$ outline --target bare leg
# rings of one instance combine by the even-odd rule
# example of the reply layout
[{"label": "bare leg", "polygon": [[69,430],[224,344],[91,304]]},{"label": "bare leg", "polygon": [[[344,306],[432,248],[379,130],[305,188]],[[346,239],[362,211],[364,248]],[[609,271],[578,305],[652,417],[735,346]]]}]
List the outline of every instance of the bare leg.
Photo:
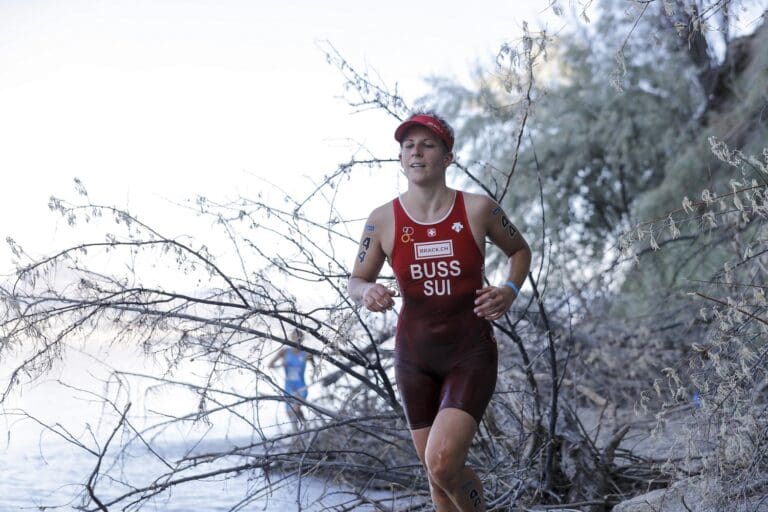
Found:
[{"label": "bare leg", "polygon": [[[441,489],[434,484],[429,476],[428,470],[427,472],[430,488],[430,493],[437,512],[461,512],[454,505],[449,496]],[[419,459],[426,470],[427,468],[425,461],[425,450],[427,445],[431,427],[424,428],[411,431],[412,437]]]},{"label": "bare leg", "polygon": [[292,405],[292,409],[293,413],[298,421],[302,424],[305,422],[305,418],[301,409],[301,405],[295,404],[297,405]]},{"label": "bare leg", "polygon": [[457,510],[464,512],[485,512],[485,507],[482,486],[475,472],[465,466],[466,457],[477,428],[474,418],[463,410],[448,408],[439,412],[432,426],[425,453],[426,464],[431,481],[445,492],[450,498]]},{"label": "bare leg", "polygon": [[463,410],[448,408],[440,411],[431,427],[412,431],[412,436],[420,459],[427,469],[433,501],[438,512],[485,512],[485,506],[482,485],[474,471],[465,466],[466,457],[477,428],[474,418]]},{"label": "bare leg", "polygon": [[290,422],[293,432],[297,433],[300,431],[304,424],[305,419],[299,405],[290,403],[286,403],[286,407],[288,418]]}]

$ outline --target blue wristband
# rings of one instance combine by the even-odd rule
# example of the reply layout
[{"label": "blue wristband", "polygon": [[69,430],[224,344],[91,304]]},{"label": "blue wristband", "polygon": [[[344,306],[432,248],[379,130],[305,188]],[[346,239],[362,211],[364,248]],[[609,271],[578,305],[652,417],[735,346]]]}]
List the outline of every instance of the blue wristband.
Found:
[{"label": "blue wristband", "polygon": [[515,293],[515,297],[519,296],[519,290],[517,286],[514,282],[510,281],[506,281],[504,284],[504,286],[506,286],[512,289]]}]

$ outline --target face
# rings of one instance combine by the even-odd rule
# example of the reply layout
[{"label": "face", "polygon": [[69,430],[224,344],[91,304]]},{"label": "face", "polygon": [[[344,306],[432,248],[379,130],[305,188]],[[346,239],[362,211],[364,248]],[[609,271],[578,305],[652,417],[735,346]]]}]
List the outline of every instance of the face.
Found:
[{"label": "face", "polygon": [[289,337],[291,341],[296,342],[301,342],[303,338],[303,333],[297,329],[295,329],[290,333]]},{"label": "face", "polygon": [[428,128],[421,126],[414,126],[406,132],[401,144],[400,161],[403,169],[409,180],[416,182],[437,178],[443,178],[445,170],[452,160],[452,153],[448,152],[442,140]]}]

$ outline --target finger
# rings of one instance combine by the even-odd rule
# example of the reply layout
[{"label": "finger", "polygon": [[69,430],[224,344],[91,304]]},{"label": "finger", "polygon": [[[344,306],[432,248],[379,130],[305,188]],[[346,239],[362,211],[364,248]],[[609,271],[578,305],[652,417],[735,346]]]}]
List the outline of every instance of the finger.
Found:
[{"label": "finger", "polygon": [[380,302],[380,298],[378,293],[376,290],[372,290],[371,292],[367,294],[365,302],[369,310],[374,311],[378,311],[381,306]]},{"label": "finger", "polygon": [[370,302],[367,304],[370,310],[379,312],[384,311],[391,309],[394,305],[394,301],[389,293],[391,291],[387,289],[385,294],[381,295],[374,293],[370,296]]},{"label": "finger", "polygon": [[482,296],[486,295],[496,289],[494,288],[496,287],[492,287],[488,286],[490,287],[485,287],[475,291],[478,296]]},{"label": "finger", "polygon": [[483,308],[476,308],[474,313],[483,318],[487,318],[491,316],[493,312],[490,308],[485,307]]},{"label": "finger", "polygon": [[476,298],[475,303],[477,305],[484,305],[490,303],[493,299],[492,295],[490,293],[486,292]]}]

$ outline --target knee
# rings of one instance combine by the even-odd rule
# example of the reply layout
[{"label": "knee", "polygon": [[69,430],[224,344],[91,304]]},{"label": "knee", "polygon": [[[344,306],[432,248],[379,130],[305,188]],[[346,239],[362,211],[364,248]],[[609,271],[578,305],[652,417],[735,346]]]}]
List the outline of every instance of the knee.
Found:
[{"label": "knee", "polygon": [[455,459],[448,454],[441,452],[436,453],[430,453],[426,454],[426,465],[428,474],[431,481],[439,488],[450,492],[454,487],[460,475],[463,464],[457,463]]}]

